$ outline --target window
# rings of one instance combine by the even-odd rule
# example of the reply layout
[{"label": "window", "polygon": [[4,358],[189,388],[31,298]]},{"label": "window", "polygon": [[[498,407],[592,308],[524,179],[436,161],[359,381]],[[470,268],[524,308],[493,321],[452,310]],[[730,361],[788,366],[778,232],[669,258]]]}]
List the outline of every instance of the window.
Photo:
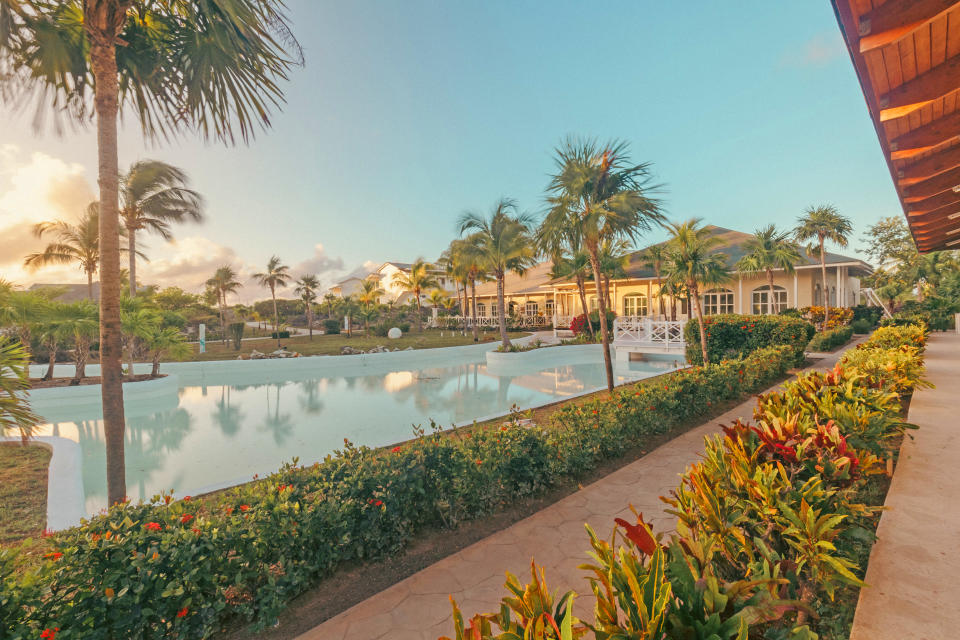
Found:
[{"label": "window", "polygon": [[599,307],[598,308],[597,296],[592,296],[588,298],[588,306],[590,312],[597,311]]},{"label": "window", "polygon": [[538,302],[525,302],[525,316],[537,316],[539,309]]},{"label": "window", "polygon": [[642,294],[630,294],[623,297],[623,316],[646,316],[648,313],[648,304],[646,295]]},{"label": "window", "polygon": [[491,306],[491,317],[494,318],[498,318],[499,316],[499,311],[498,306],[496,303],[492,303]]},{"label": "window", "polygon": [[823,306],[822,299],[822,291],[821,286],[818,282],[815,286],[814,295],[814,306]]},{"label": "window", "polygon": [[552,317],[554,313],[554,300],[547,300],[545,303],[545,313],[547,317]]},{"label": "window", "polygon": [[837,294],[836,287],[832,286],[830,289],[830,306],[837,307]]},{"label": "window", "polygon": [[[771,314],[769,297],[770,293],[769,286],[765,285],[754,289],[752,296],[752,314]],[[787,293],[784,287],[778,286],[774,286],[773,313],[777,313],[782,310],[787,308]]]},{"label": "window", "polygon": [[483,303],[478,303],[477,306],[477,313],[478,317],[486,317],[486,305]]},{"label": "window", "polygon": [[508,303],[507,315],[510,316],[514,316],[516,312],[516,303],[512,301]]},{"label": "window", "polygon": [[703,294],[703,311],[705,315],[724,314],[734,312],[734,295],[732,291],[725,289],[712,289]]}]

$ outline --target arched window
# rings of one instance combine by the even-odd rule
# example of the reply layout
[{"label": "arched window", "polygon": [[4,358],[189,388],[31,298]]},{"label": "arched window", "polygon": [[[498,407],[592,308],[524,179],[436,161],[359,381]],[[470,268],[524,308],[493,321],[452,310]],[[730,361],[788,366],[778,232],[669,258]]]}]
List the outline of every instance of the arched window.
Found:
[{"label": "arched window", "polygon": [[712,289],[702,295],[703,305],[703,311],[705,315],[734,313],[734,295],[732,291],[725,289]]},{"label": "arched window", "polygon": [[816,283],[814,291],[814,306],[823,306],[822,297],[822,289],[820,283]]},{"label": "arched window", "polygon": [[628,317],[633,316],[644,316],[648,315],[648,302],[645,294],[631,294],[623,296],[623,315]]},{"label": "arched window", "polygon": [[477,313],[478,317],[486,317],[486,305],[483,303],[477,303]]},{"label": "arched window", "polygon": [[539,307],[537,302],[526,302],[524,311],[526,316],[536,316],[538,313]]},{"label": "arched window", "polygon": [[773,308],[771,311],[770,298],[770,291],[768,285],[764,285],[753,290],[752,297],[752,313],[760,315],[763,314],[777,313],[782,310],[787,308],[787,293],[785,287],[774,285],[774,291]]},{"label": "arched window", "polygon": [[514,316],[516,311],[516,303],[512,301],[510,301],[508,305],[507,314],[509,316]]}]

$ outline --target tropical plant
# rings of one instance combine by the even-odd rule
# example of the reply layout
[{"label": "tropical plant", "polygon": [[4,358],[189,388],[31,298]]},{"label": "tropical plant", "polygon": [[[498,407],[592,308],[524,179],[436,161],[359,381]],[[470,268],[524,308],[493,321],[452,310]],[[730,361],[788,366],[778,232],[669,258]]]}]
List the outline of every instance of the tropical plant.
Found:
[{"label": "tropical plant", "polygon": [[366,279],[361,282],[357,296],[360,303],[367,307],[374,307],[379,304],[381,297],[385,295],[385,291],[380,286],[379,280],[371,279]]},{"label": "tropical plant", "polygon": [[59,315],[59,330],[64,337],[71,340],[73,344],[74,374],[70,385],[78,385],[85,376],[85,367],[89,357],[91,341],[96,337],[99,326],[97,305],[91,301],[79,301],[74,303],[62,305]]},{"label": "tropical plant", "polygon": [[666,243],[659,243],[645,248],[641,256],[644,266],[651,268],[654,272],[657,284],[657,293],[660,319],[666,317],[662,288],[663,290],[662,277],[665,265],[669,258],[669,251]]},{"label": "tropical plant", "polygon": [[534,262],[535,252],[531,230],[532,218],[526,214],[518,214],[515,201],[503,197],[493,207],[487,216],[469,211],[462,214],[457,222],[460,234],[471,232],[468,238],[479,265],[495,279],[497,286],[497,308],[502,347],[506,350],[511,347],[507,331],[507,316],[504,296],[505,276],[510,271],[522,276]]},{"label": "tropical plant", "polygon": [[136,295],[136,258],[137,254],[136,232],[142,230],[155,232],[165,240],[172,240],[171,224],[191,220],[200,222],[203,218],[203,202],[200,195],[187,187],[188,181],[186,174],[179,168],[157,160],[141,160],[134,163],[126,173],[120,176],[120,202],[119,215],[125,229],[128,243],[129,273],[129,292],[131,296]]},{"label": "tropical plant", "polygon": [[[573,228],[560,226],[552,227],[541,225],[537,232],[537,244],[539,251],[550,257],[551,261],[550,278],[555,279],[572,279],[576,284],[583,316],[589,312],[586,295],[585,282],[591,270],[589,254],[582,250],[580,235]],[[587,326],[592,336],[594,331],[591,324],[587,322]]]},{"label": "tropical plant", "polygon": [[95,202],[88,206],[76,224],[61,220],[37,223],[33,228],[34,234],[39,238],[52,235],[54,240],[45,247],[43,251],[29,254],[25,257],[24,264],[29,270],[56,264],[78,264],[87,277],[88,298],[94,300],[93,279],[99,267],[100,261],[99,220],[99,204]]},{"label": "tropical plant", "polygon": [[436,288],[432,290],[427,297],[427,302],[433,307],[438,309],[442,308],[446,308],[448,303],[451,299],[443,289]]},{"label": "tropical plant", "polygon": [[121,502],[126,496],[123,446],[125,423],[123,411],[120,312],[119,181],[117,129],[121,108],[135,114],[146,136],[166,138],[183,131],[196,131],[201,137],[232,144],[239,135],[245,142],[253,135],[255,125],[269,126],[270,111],[283,102],[281,83],[291,66],[302,62],[302,51],[291,33],[281,0],[210,0],[203,2],[146,2],[131,0],[3,0],[0,4],[0,80],[3,97],[17,104],[35,100],[39,117],[44,107],[84,125],[95,118],[97,128],[100,217],[101,347],[102,399],[107,457],[108,503]]},{"label": "tropical plant", "polygon": [[314,305],[317,299],[317,292],[320,287],[320,283],[316,275],[303,275],[297,282],[294,290],[295,294],[299,296],[301,301],[304,303],[308,327],[309,339],[312,340],[313,334],[313,311]]},{"label": "tropical plant", "polygon": [[667,281],[682,286],[688,291],[693,304],[700,336],[700,343],[704,365],[709,366],[707,337],[703,317],[701,291],[726,282],[730,277],[726,270],[725,255],[716,250],[722,241],[707,227],[700,226],[700,219],[694,218],[682,223],[671,223],[669,226],[672,236],[669,242],[670,259],[668,265]]},{"label": "tropical plant", "polygon": [[157,327],[144,338],[145,345],[151,355],[152,368],[150,377],[157,378],[160,374],[160,368],[161,358],[170,358],[180,360],[187,358],[193,353],[192,347],[178,330],[173,327]]},{"label": "tropical plant", "polygon": [[139,344],[146,341],[161,328],[162,318],[153,308],[148,307],[141,303],[135,298],[125,298],[121,314],[121,327],[128,358],[128,374],[131,378],[135,375],[134,364]]},{"label": "tropical plant", "polygon": [[[834,205],[820,205],[808,207],[800,218],[794,232],[796,239],[800,242],[815,240],[817,244],[809,252],[818,257],[821,265],[821,273],[824,295],[824,307],[830,306],[827,291],[826,253],[825,244],[827,239],[841,247],[846,247],[853,228],[851,221],[846,217],[840,214]],[[830,320],[828,311],[825,322]]]},{"label": "tropical plant", "polygon": [[769,290],[768,301],[768,314],[776,314],[774,279],[774,270],[782,270],[787,274],[793,274],[795,270],[795,263],[800,260],[800,251],[790,237],[790,233],[777,231],[775,225],[771,224],[758,230],[744,242],[743,246],[745,253],[736,263],[736,267],[739,271],[747,273],[765,273],[767,278]]},{"label": "tropical plant", "polygon": [[237,278],[237,273],[230,265],[225,265],[218,268],[213,276],[207,280],[205,284],[208,291],[212,292],[215,296],[218,309],[221,332],[224,336],[225,342],[225,319],[226,299],[227,295],[235,293],[241,287],[241,283]]},{"label": "tropical plant", "polygon": [[610,331],[607,321],[607,303],[599,288],[602,282],[601,252],[605,241],[635,241],[641,233],[664,221],[659,202],[650,195],[657,188],[650,184],[650,163],[634,164],[629,157],[627,144],[615,141],[600,145],[596,141],[568,138],[555,151],[557,172],[553,175],[548,190],[548,212],[540,226],[545,229],[568,229],[581,239],[580,244],[589,256],[594,279],[597,284],[601,335],[608,390],[613,390],[613,369],[609,351]]},{"label": "tropical plant", "polygon": [[283,264],[278,256],[274,255],[269,260],[265,271],[253,274],[253,278],[262,286],[269,288],[273,304],[274,316],[274,332],[277,337],[277,342],[278,348],[281,344],[279,334],[279,327],[280,323],[279,314],[276,297],[276,287],[286,287],[291,277],[289,273],[289,267]]},{"label": "tropical plant", "polygon": [[[451,244],[449,249],[453,275],[460,278],[464,287],[464,304],[461,315],[470,317],[474,342],[479,342],[479,325],[477,321],[477,305],[476,286],[478,281],[485,281],[489,278],[482,254],[477,249],[479,242],[478,238],[469,237],[455,239]],[[469,301],[467,291],[468,284],[470,288]]]},{"label": "tropical plant", "polygon": [[29,389],[29,354],[18,341],[0,336],[0,435],[13,430],[18,430],[25,443],[40,420],[31,410],[28,397]]},{"label": "tropical plant", "polygon": [[416,316],[416,326],[418,332],[422,331],[422,306],[421,295],[424,290],[438,287],[438,280],[432,271],[433,267],[419,257],[408,270],[395,273],[392,279],[393,284],[413,293],[415,303],[417,311]]}]

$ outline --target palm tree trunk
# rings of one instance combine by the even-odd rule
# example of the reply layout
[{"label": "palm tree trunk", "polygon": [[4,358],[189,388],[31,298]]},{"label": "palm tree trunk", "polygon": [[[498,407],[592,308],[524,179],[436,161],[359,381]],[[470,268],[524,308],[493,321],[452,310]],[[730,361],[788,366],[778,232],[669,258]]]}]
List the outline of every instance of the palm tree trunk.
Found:
[{"label": "palm tree trunk", "polygon": [[590,260],[594,275],[595,282],[598,284],[598,298],[602,348],[603,352],[608,391],[612,392],[614,385],[612,363],[609,350],[610,340],[606,314],[607,310],[607,306],[605,298],[599,288],[602,284],[602,278],[600,272],[600,266],[598,254],[595,248],[590,248]]},{"label": "palm tree trunk", "polygon": [[768,306],[770,315],[775,315],[774,294],[774,279],[772,270],[767,269],[767,273],[769,289],[769,295]]},{"label": "palm tree trunk", "polygon": [[88,354],[87,351],[86,339],[76,339],[75,360],[75,373],[71,384],[74,385],[79,384],[83,377],[85,377],[85,367]]},{"label": "palm tree trunk", "polygon": [[160,365],[161,354],[159,351],[154,354],[152,362],[151,378],[156,378],[160,375],[159,371]]},{"label": "palm tree trunk", "polygon": [[[84,22],[92,22],[91,64],[95,82],[95,109],[97,117],[99,198],[100,204],[99,230],[100,266],[100,358],[102,382],[101,389],[106,451],[107,501],[109,505],[126,500],[124,445],[125,422],[122,383],[122,354],[120,306],[119,226],[118,209],[119,190],[118,175],[117,119],[119,92],[115,44],[115,25],[99,24],[108,21],[106,15],[86,16]],[[95,5],[109,15],[109,6]],[[84,13],[93,12],[88,7]]]},{"label": "palm tree trunk", "polygon": [[422,312],[420,294],[420,289],[414,289],[414,293],[415,295],[417,312],[416,319],[416,324],[417,332],[420,333],[422,332]]},{"label": "palm tree trunk", "polygon": [[131,298],[136,297],[136,253],[135,230],[127,226],[128,238],[128,252],[129,274],[129,291]]},{"label": "palm tree trunk", "polygon": [[587,319],[586,326],[589,333],[592,339],[595,339],[594,333],[592,327],[592,325],[589,320],[589,311],[587,306],[584,277],[580,274],[578,274],[576,279],[582,310]]},{"label": "palm tree trunk", "polygon": [[280,347],[281,343],[279,328],[279,316],[275,293],[275,286],[271,284],[270,288],[271,292],[275,318],[274,327],[274,331],[276,335],[277,339],[277,346]]},{"label": "palm tree trunk", "polygon": [[221,289],[218,293],[218,300],[220,325],[222,337],[222,341],[224,345],[227,343],[227,339],[225,327],[225,315],[224,311],[225,305],[225,294]]},{"label": "palm tree trunk", "polygon": [[92,301],[94,301],[93,286],[93,272],[88,270],[87,272],[88,298]]},{"label": "palm tree trunk", "polygon": [[819,238],[819,244],[823,293],[824,297],[824,327],[826,326],[829,319],[829,306],[830,301],[829,296],[829,288],[827,284],[827,275],[825,257],[824,237],[821,235]]},{"label": "palm tree trunk", "polygon": [[[472,277],[470,281],[471,287],[471,313],[473,328],[473,336],[474,342],[479,342],[479,329],[477,321],[477,311],[476,288],[476,279]],[[466,296],[466,288],[465,290],[465,298]]]},{"label": "palm tree trunk", "polygon": [[504,283],[505,277],[502,272],[496,275],[497,281],[497,295],[498,317],[502,346],[504,350],[509,349],[511,345],[507,331],[507,325],[504,295]]},{"label": "palm tree trunk", "polygon": [[703,321],[703,316],[700,296],[696,283],[691,283],[690,288],[693,300],[695,314],[697,318],[700,337],[702,357],[704,363],[704,367],[708,367],[710,363],[708,356],[707,341],[707,337]]},{"label": "palm tree trunk", "polygon": [[48,345],[50,350],[47,370],[41,380],[48,381],[54,377],[54,370],[56,359],[57,344],[56,340],[51,340],[50,344]]},{"label": "palm tree trunk", "polygon": [[307,305],[308,330],[309,336],[309,340],[313,341],[312,340],[313,336],[313,316],[312,307],[310,302],[308,302]]},{"label": "palm tree trunk", "polygon": [[661,319],[665,317],[665,307],[662,292],[662,286],[661,273],[658,267],[656,270],[656,275],[658,290],[659,314]]}]

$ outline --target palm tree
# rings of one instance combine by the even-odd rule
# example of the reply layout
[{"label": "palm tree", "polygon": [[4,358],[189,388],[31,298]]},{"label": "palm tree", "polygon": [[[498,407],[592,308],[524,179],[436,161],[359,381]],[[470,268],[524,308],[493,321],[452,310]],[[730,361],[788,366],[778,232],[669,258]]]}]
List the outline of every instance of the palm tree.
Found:
[{"label": "palm tree", "polygon": [[[622,240],[635,241],[642,232],[650,230],[654,224],[662,224],[664,218],[658,201],[648,195],[658,187],[650,186],[649,163],[633,164],[628,155],[627,144],[615,140],[600,146],[596,141],[568,138],[555,150],[557,170],[548,188],[550,208],[541,225],[546,229],[569,228],[582,239],[581,244],[589,256],[595,282],[602,283],[600,255],[604,241]],[[608,390],[613,390],[613,370],[609,350],[610,342],[606,300],[598,289],[599,316]]]},{"label": "palm tree", "polygon": [[227,295],[235,293],[242,286],[240,281],[237,278],[237,272],[227,264],[218,268],[213,276],[205,282],[207,289],[215,293],[219,314],[220,325],[223,342],[226,343],[225,315],[226,299]]},{"label": "palm tree", "polygon": [[274,255],[268,260],[266,271],[254,274],[254,279],[262,286],[270,288],[274,311],[274,331],[277,337],[277,342],[278,348],[281,344],[279,325],[279,315],[276,300],[276,287],[285,287],[288,283],[291,277],[288,271],[288,266],[283,264],[278,256]]},{"label": "palm tree", "polygon": [[669,244],[670,257],[668,265],[667,281],[684,286],[692,299],[698,324],[704,366],[709,366],[709,361],[701,298],[701,290],[724,283],[730,277],[726,270],[725,255],[714,250],[722,241],[707,228],[700,226],[700,219],[695,218],[682,223],[670,223],[669,227],[672,234]]},{"label": "palm tree", "polygon": [[78,385],[85,376],[85,368],[89,355],[90,345],[97,333],[99,325],[97,314],[97,307],[95,303],[87,300],[68,304],[62,306],[59,327],[62,335],[72,340],[73,344],[73,353],[75,370],[71,385]]},{"label": "palm tree", "polygon": [[125,298],[122,303],[121,322],[122,331],[127,350],[129,361],[129,375],[132,379],[135,375],[134,368],[134,362],[139,342],[146,342],[152,335],[161,329],[161,317],[154,309],[144,306],[135,298]]},{"label": "palm tree", "polygon": [[450,299],[444,290],[437,288],[431,291],[427,297],[427,302],[433,307],[438,308],[445,308]]},{"label": "palm tree", "polygon": [[[469,316],[472,320],[472,330],[474,342],[479,342],[479,327],[477,319],[476,285],[478,281],[484,281],[489,279],[488,274],[485,268],[482,254],[477,251],[478,239],[469,237],[455,239],[451,244],[448,250],[452,266],[451,271],[457,281],[462,282],[464,289],[464,297],[463,316]],[[469,285],[470,293],[466,292]]]},{"label": "palm tree", "polygon": [[29,354],[19,341],[0,336],[0,436],[11,430],[19,430],[25,445],[34,427],[42,421],[31,411],[28,398],[29,388]]},{"label": "palm tree", "polygon": [[379,280],[371,279],[362,280],[357,296],[360,303],[368,307],[372,307],[378,305],[381,297],[385,295],[385,291],[381,288]]},{"label": "palm tree", "polygon": [[152,368],[150,377],[157,378],[160,374],[160,366],[161,358],[166,357],[179,360],[189,357],[192,353],[192,347],[186,341],[181,333],[175,327],[157,327],[144,338],[144,342],[151,355]]},{"label": "palm tree", "polygon": [[298,295],[305,305],[308,325],[309,339],[312,340],[313,334],[313,306],[317,299],[317,291],[321,285],[316,275],[303,275],[296,283],[295,294]]},{"label": "palm tree", "polygon": [[769,291],[768,310],[771,315],[776,313],[775,303],[774,270],[781,269],[788,274],[793,274],[795,270],[795,263],[800,260],[800,251],[796,244],[791,240],[791,233],[777,231],[775,225],[771,224],[756,231],[743,245],[746,252],[735,265],[738,270],[747,273],[757,273],[764,272],[767,276]]},{"label": "palm tree", "polygon": [[395,274],[392,279],[393,284],[413,293],[417,309],[416,322],[417,332],[422,331],[422,312],[421,295],[424,290],[438,287],[437,277],[432,273],[432,266],[421,258],[417,258],[408,271],[401,271]]},{"label": "palm tree", "polygon": [[280,83],[293,65],[302,64],[302,52],[290,31],[282,0],[211,0],[204,2],[136,2],[132,0],[18,0],[0,3],[0,82],[4,93],[16,101],[36,100],[38,112],[48,103],[54,112],[85,124],[95,119],[97,129],[101,264],[100,331],[101,390],[106,450],[108,504],[120,502],[126,498],[120,316],[119,179],[117,131],[120,109],[135,113],[146,136],[164,139],[183,131],[197,131],[201,137],[233,144],[238,134],[245,142],[252,137],[256,123],[268,128],[272,109],[283,102]]},{"label": "palm tree", "polygon": [[[610,284],[612,279],[626,277],[626,267],[628,262],[630,247],[625,241],[617,241],[605,240],[601,246],[600,261],[602,284],[602,294],[605,298],[607,309],[614,310],[614,305],[610,293]],[[601,291],[601,287],[597,287],[597,291]]]},{"label": "palm tree", "polygon": [[37,223],[33,228],[34,234],[39,238],[49,235],[55,239],[46,246],[42,252],[27,255],[23,264],[30,269],[36,269],[47,265],[77,263],[87,276],[88,296],[93,301],[93,279],[99,267],[100,261],[99,220],[99,203],[93,202],[86,209],[78,222],[74,224],[61,220]]},{"label": "palm tree", "polygon": [[469,237],[481,265],[497,281],[497,304],[499,325],[503,349],[509,349],[511,345],[507,331],[504,295],[505,275],[510,271],[522,276],[535,261],[534,239],[531,232],[532,218],[526,214],[518,214],[515,201],[508,198],[501,198],[494,206],[487,217],[475,212],[466,212],[459,217],[458,225],[461,236],[468,231],[474,232]]},{"label": "palm tree", "polygon": [[841,247],[846,247],[853,228],[851,221],[846,217],[840,214],[833,205],[809,206],[798,220],[798,224],[794,230],[794,235],[799,242],[805,242],[816,239],[817,243],[814,254],[819,256],[821,268],[822,283],[824,294],[824,327],[829,319],[829,298],[826,294],[827,288],[826,261],[825,243],[828,239]]},{"label": "palm tree", "polygon": [[189,219],[199,222],[203,219],[203,202],[200,195],[187,187],[188,181],[186,174],[180,169],[166,163],[154,160],[142,160],[133,164],[125,175],[120,176],[120,204],[119,215],[125,228],[128,242],[129,276],[129,292],[131,296],[136,295],[136,231],[141,230],[153,231],[169,242],[172,238],[170,229],[171,223],[179,223]]},{"label": "palm tree", "polygon": [[642,254],[643,264],[647,267],[653,269],[656,278],[658,290],[659,314],[661,318],[666,317],[663,296],[663,292],[662,273],[669,254],[667,243],[659,243],[646,248]]}]

